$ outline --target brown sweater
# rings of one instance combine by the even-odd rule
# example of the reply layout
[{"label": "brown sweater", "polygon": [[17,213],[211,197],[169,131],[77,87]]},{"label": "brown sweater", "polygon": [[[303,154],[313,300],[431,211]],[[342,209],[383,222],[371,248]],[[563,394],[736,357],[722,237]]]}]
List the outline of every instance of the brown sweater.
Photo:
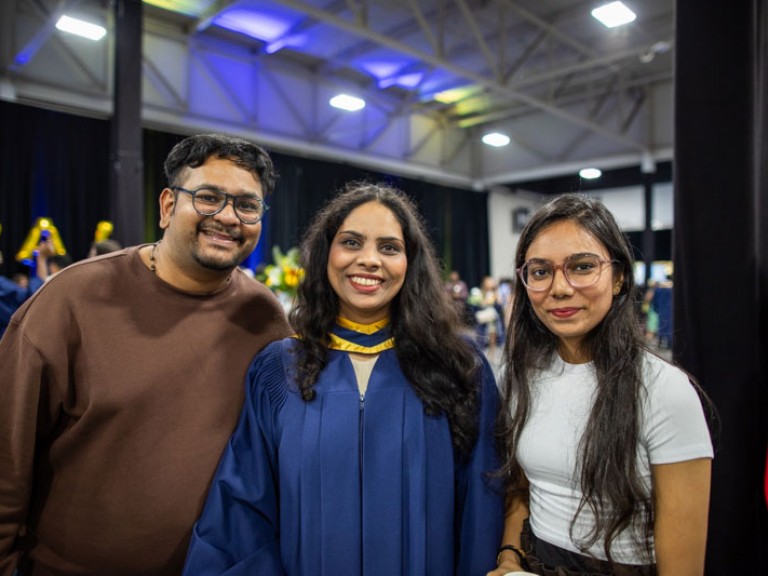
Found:
[{"label": "brown sweater", "polygon": [[211,477],[241,410],[244,376],[251,358],[267,344],[291,333],[279,303],[264,286],[237,270],[228,285],[216,294],[199,296],[179,292],[153,275],[140,260],[136,247],[73,265],[58,274],[19,309],[0,344],[0,576],[11,575],[23,548],[28,550],[25,561],[31,562],[24,575],[180,575],[192,526],[199,515]]}]

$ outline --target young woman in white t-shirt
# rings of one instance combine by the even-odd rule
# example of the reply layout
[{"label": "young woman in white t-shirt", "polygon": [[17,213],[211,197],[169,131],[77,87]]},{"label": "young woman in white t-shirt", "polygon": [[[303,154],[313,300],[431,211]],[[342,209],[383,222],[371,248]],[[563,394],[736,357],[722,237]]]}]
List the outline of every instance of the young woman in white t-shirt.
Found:
[{"label": "young woman in white t-shirt", "polygon": [[564,195],[553,200],[533,214],[522,233],[515,259],[519,280],[505,350],[507,366],[503,387],[508,407],[500,416],[500,427],[506,443],[507,515],[495,576],[525,569],[537,574],[579,575],[592,574],[683,576],[703,574],[713,451],[700,393],[686,373],[647,351],[637,317],[631,248],[609,211],[599,201],[580,195]]}]

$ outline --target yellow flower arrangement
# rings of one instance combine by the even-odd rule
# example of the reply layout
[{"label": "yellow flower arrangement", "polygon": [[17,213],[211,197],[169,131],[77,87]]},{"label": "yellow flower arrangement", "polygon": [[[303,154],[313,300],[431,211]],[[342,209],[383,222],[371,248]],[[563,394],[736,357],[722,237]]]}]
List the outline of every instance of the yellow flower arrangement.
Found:
[{"label": "yellow flower arrangement", "polygon": [[293,297],[296,295],[299,283],[303,280],[305,274],[304,270],[299,264],[299,251],[297,247],[293,247],[283,254],[279,246],[275,246],[272,251],[273,255],[273,263],[266,266],[263,272],[258,278],[267,286],[275,292],[279,294],[283,294]]}]

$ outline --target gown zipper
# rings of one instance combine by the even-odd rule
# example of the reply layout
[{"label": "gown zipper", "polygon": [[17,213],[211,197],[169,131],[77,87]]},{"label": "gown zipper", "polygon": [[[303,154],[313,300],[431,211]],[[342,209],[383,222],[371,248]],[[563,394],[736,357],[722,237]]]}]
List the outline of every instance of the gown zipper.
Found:
[{"label": "gown zipper", "polygon": [[363,433],[364,411],[365,393],[361,393],[359,399],[359,468],[360,476],[359,474],[361,489],[362,487],[363,458]]},{"label": "gown zipper", "polygon": [[363,451],[364,408],[365,394],[364,392],[360,394],[359,401],[359,428],[358,432],[359,436],[359,482],[360,504],[360,564],[361,574],[364,574],[363,553],[363,546],[364,542],[363,535]]}]

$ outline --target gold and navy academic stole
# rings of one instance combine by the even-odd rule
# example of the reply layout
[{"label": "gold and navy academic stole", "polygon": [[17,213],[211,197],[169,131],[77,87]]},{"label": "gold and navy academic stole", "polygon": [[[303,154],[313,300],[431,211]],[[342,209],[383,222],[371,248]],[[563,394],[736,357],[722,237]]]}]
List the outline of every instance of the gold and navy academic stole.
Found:
[{"label": "gold and navy academic stole", "polygon": [[354,322],[339,316],[336,324],[329,335],[331,340],[328,348],[344,351],[365,354],[377,354],[383,351],[394,347],[394,337],[390,336],[389,317],[371,324],[363,324]]}]

